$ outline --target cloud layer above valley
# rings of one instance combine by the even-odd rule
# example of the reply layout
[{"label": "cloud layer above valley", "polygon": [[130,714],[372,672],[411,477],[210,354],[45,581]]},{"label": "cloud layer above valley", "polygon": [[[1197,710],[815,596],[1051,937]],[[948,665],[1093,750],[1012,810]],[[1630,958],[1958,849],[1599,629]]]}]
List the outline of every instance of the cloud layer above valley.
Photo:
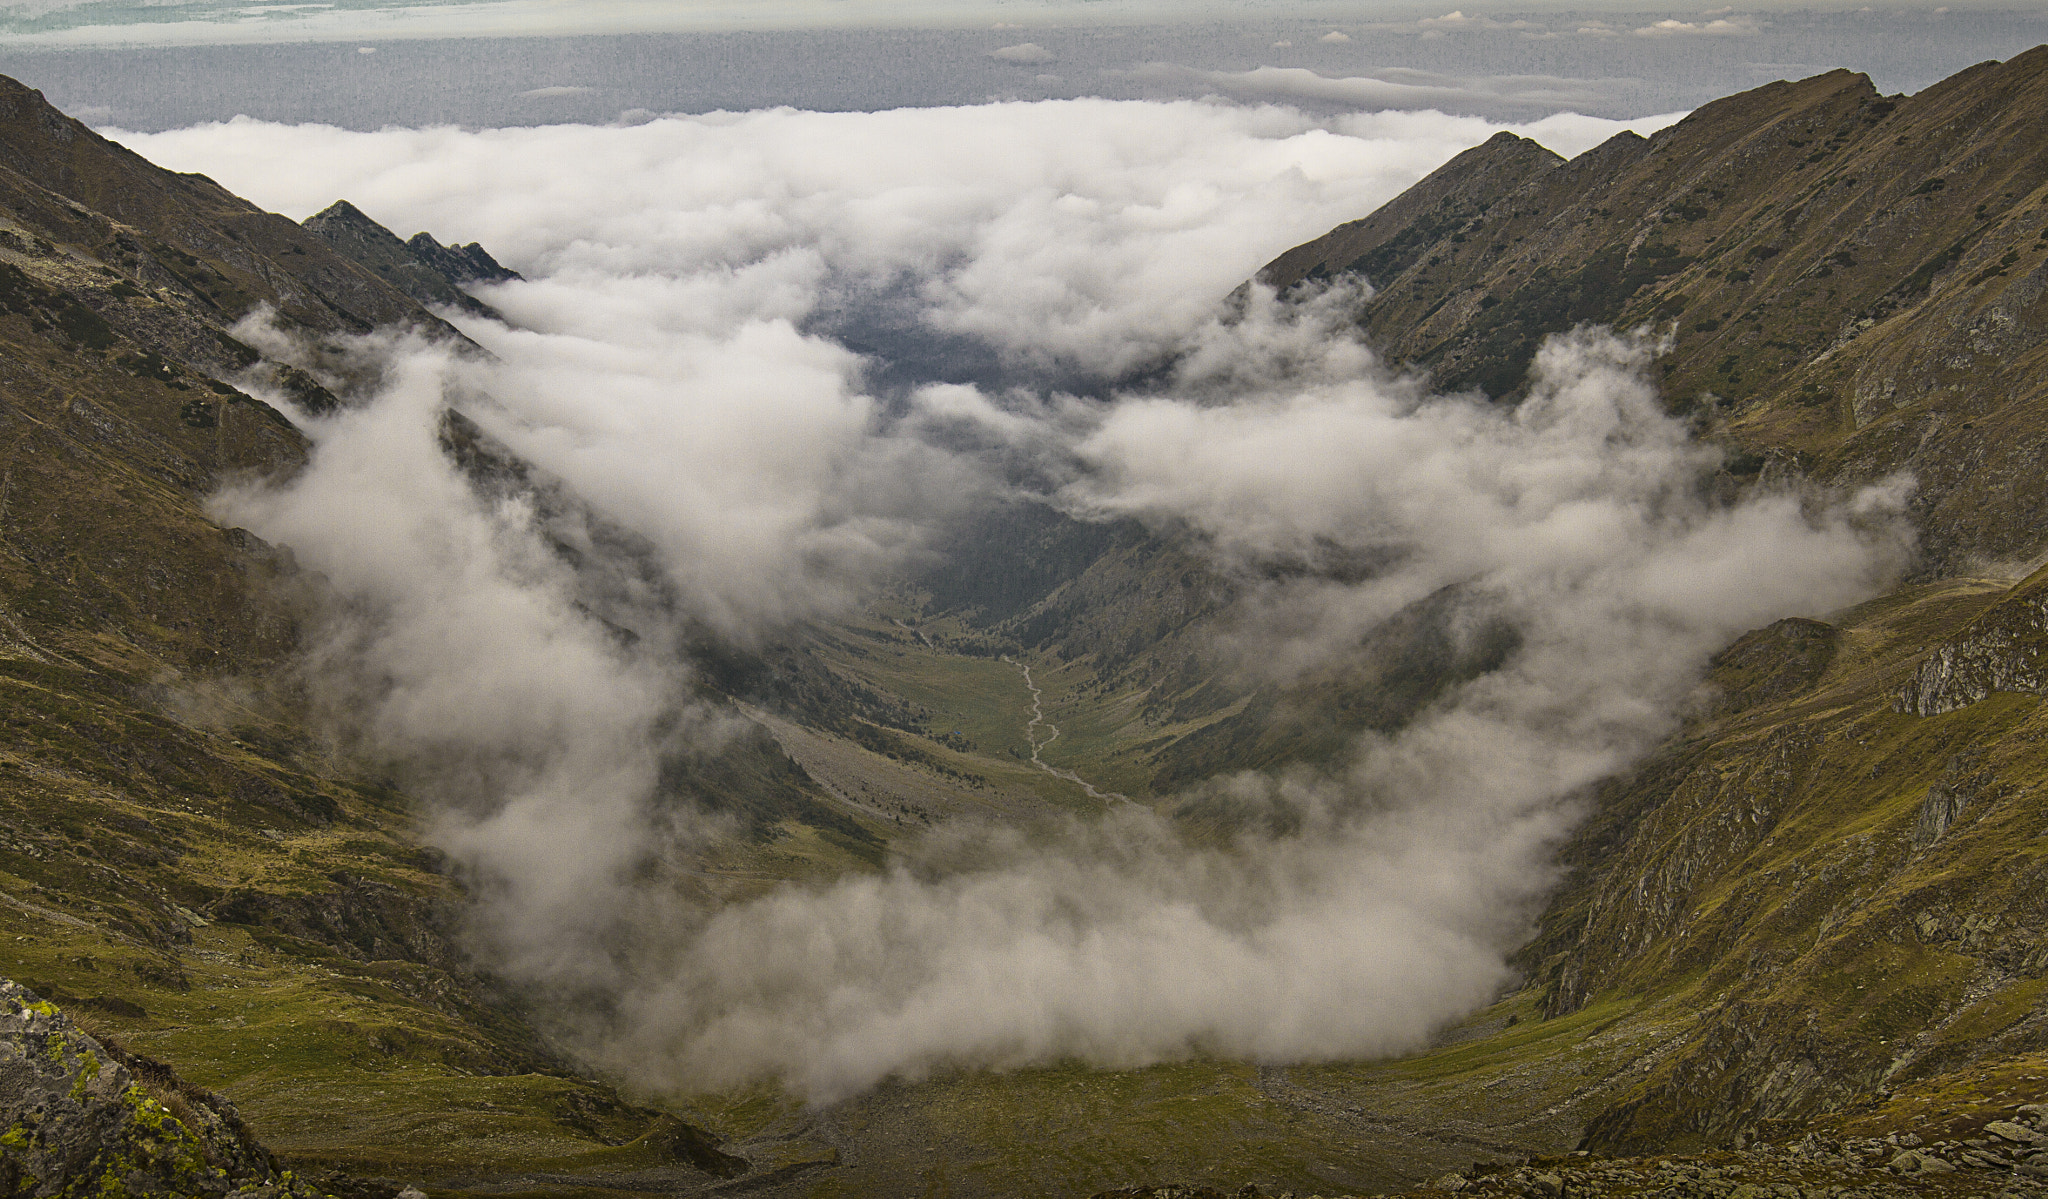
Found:
[{"label": "cloud layer above valley", "polygon": [[1284,107],[1076,100],[864,113],[760,112],[658,120],[638,125],[465,131],[447,128],[366,133],[242,120],[155,135],[116,135],[154,161],[206,173],[263,206],[301,219],[343,196],[403,235],[424,227],[445,241],[477,240],[549,290],[494,297],[521,325],[552,330],[560,320],[613,330],[621,313],[646,330],[719,333],[771,319],[800,323],[856,295],[865,303],[895,285],[929,329],[987,339],[1020,357],[1058,356],[1106,370],[1170,345],[1206,318],[1215,301],[1280,251],[1372,209],[1456,153],[1506,126],[1571,156],[1625,129],[1648,134],[1676,115],[1626,122],[1565,115],[1509,126],[1433,112],[1388,112],[1317,118]]},{"label": "cloud layer above valley", "polygon": [[[354,347],[385,367],[356,410],[314,423],[314,465],[289,487],[228,493],[221,514],[293,549],[332,591],[313,661],[333,718],[435,807],[437,839],[476,878],[475,946],[505,975],[554,993],[599,996],[604,1017],[562,1029],[590,1058],[655,1091],[776,1078],[815,1101],[954,1066],[1012,1066],[1071,1058],[1121,1066],[1204,1053],[1287,1062],[1400,1052],[1497,992],[1586,788],[1666,734],[1708,655],[1745,628],[1861,599],[1904,561],[1896,488],[1834,498],[1765,493],[1718,504],[1701,484],[1719,459],[1664,413],[1649,378],[1651,337],[1585,330],[1545,348],[1527,402],[1511,409],[1389,372],[1354,337],[1342,291],[1291,308],[1258,291],[1229,319],[1222,299],[1278,251],[1361,215],[1497,126],[1429,112],[1318,118],[1281,106],[1072,101],[852,114],[768,111],[595,128],[346,131],[243,121],[127,140],[146,155],[301,217],[344,195],[397,231],[482,243],[529,278],[484,293],[511,323],[464,322],[488,361],[389,337]],[[689,640],[705,631],[741,645],[858,604],[963,511],[1021,493],[1083,519],[1137,519],[1249,580],[1234,647],[1279,675],[1343,653],[1386,618],[1449,594],[1472,625],[1511,625],[1521,648],[1396,735],[1362,737],[1333,768],[1212,779],[1205,796],[1287,818],[1224,847],[1187,844],[1170,820],[1133,807],[1052,829],[944,828],[887,870],[717,906],[668,884],[730,826],[663,791],[671,763],[748,733],[699,691]],[[436,447],[449,405],[538,467],[539,489],[477,489]],[[1560,116],[1538,131],[1568,154],[1613,134],[1616,123]],[[1260,573],[1272,557],[1384,562],[1375,572]],[[256,322],[245,332],[281,356],[298,351]]]}]

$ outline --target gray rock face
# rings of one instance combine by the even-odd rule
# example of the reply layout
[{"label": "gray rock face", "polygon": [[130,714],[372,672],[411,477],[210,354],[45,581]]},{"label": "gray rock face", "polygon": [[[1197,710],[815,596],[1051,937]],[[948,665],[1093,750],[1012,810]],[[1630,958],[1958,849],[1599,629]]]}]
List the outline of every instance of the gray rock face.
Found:
[{"label": "gray rock face", "polygon": [[1895,709],[1926,717],[1957,710],[1997,692],[2048,694],[2048,592],[2024,584],[1973,623],[1962,636],[1935,649],[1901,691]]},{"label": "gray rock face", "polygon": [[2048,1147],[2048,1135],[2014,1121],[1994,1121],[1986,1125],[1984,1131],[1992,1136],[2017,1144],[2039,1148]]},{"label": "gray rock face", "polygon": [[1912,841],[1916,848],[1925,848],[1938,842],[1951,826],[1966,804],[1969,796],[1939,782],[1930,787],[1920,810],[1912,836]]},{"label": "gray rock face", "polygon": [[1932,1153],[1911,1149],[1901,1151],[1891,1159],[1889,1166],[1896,1174],[1934,1174],[1955,1172],[1956,1167],[1943,1158]]},{"label": "gray rock face", "polygon": [[[1931,1196],[1996,1196],[2000,1199],[2033,1199],[2048,1192],[2040,1180],[2048,1170],[2008,1160],[1998,1144],[2023,1145],[2043,1136],[2041,1116],[2028,1104],[1985,1126],[1986,1137],[1928,1142],[1910,1130],[1885,1136],[1836,1139],[1812,1133],[1793,1143],[1751,1142],[1739,1135],[1731,1147],[1694,1154],[1660,1154],[1638,1157],[1607,1157],[1589,1152],[1509,1164],[1476,1162],[1466,1170],[1440,1176],[1423,1188],[1468,1199],[1756,1199],[1907,1199]],[[1269,1193],[1252,1184],[1230,1191],[1212,1186],[1136,1186],[1097,1194],[1093,1199],[1269,1199]]]},{"label": "gray rock face", "polygon": [[116,1050],[79,1031],[60,1010],[11,981],[0,981],[0,1123],[0,1193],[19,1196],[121,1195],[141,1199],[315,1199],[320,1193],[277,1166],[225,1099],[181,1082],[163,1065]]},{"label": "gray rock face", "polygon": [[1983,765],[1983,754],[1971,751],[1956,755],[1950,760],[1942,776],[1929,787],[1917,817],[1910,839],[1916,849],[1923,849],[1938,843],[1974,804],[1995,790],[1996,778]]}]

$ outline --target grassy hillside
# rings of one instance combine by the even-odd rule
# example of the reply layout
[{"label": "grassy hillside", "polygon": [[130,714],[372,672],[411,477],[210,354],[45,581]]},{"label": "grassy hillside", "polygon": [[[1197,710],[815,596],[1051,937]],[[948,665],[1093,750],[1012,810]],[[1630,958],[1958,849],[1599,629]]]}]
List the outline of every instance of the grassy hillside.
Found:
[{"label": "grassy hillside", "polygon": [[1522,960],[1546,1018],[1625,1003],[1666,1048],[1638,1079],[1587,1110],[1589,1146],[1638,1152],[1695,1149],[1808,1125],[1869,1131],[1912,1118],[1960,1127],[2039,1089],[2048,945],[2040,936],[2040,616],[2038,454],[2044,333],[2033,300],[2048,282],[2048,159],[2040,148],[2047,48],[1969,71],[1913,97],[1883,97],[1847,71],[1768,87],[1707,106],[1648,140],[1626,135],[1565,164],[1505,137],[1467,153],[1410,194],[1420,200],[1343,228],[1276,261],[1262,277],[1275,287],[1356,270],[1378,289],[1359,319],[1387,355],[1448,382],[1512,397],[1537,338],[1584,320],[1645,324],[1674,337],[1662,364],[1667,401],[1731,447],[1733,480],[1867,481],[1911,471],[1924,550],[1921,580],[1826,623],[1789,622],[1750,634],[1723,654],[1688,726],[1647,763],[1602,787],[1593,817],[1563,850],[1571,874]]},{"label": "grassy hillside", "polygon": [[312,332],[346,332],[399,323],[454,337],[445,323],[284,218],[260,212],[199,177],[171,175],[106,142],[11,81],[0,81],[0,948],[0,970],[133,1049],[170,1061],[195,1083],[228,1093],[268,1144],[294,1162],[395,1180],[502,1169],[507,1161],[583,1170],[653,1169],[703,1179],[709,1142],[670,1115],[626,1104],[607,1086],[576,1078],[457,949],[460,889],[418,840],[406,799],[314,737],[301,719],[290,668],[311,593],[288,554],[208,518],[201,501],[223,478],[290,475],[303,462],[307,443],[284,415],[225,379],[253,370],[309,406],[337,401],[303,372],[261,360],[227,330],[259,301]]}]

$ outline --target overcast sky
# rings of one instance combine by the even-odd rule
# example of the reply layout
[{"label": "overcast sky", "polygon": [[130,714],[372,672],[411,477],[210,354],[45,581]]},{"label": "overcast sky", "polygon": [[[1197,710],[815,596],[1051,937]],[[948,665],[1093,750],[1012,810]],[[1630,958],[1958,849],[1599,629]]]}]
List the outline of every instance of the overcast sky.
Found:
[{"label": "overcast sky", "polygon": [[2048,11],[1898,3],[1793,9],[1631,4],[1501,9],[1311,0],[1168,6],[1156,0],[816,0],[433,3],[124,3],[0,0],[0,71],[42,89],[57,105],[97,125],[156,131],[238,116],[357,129],[450,124],[473,128],[646,120],[653,115],[789,107],[820,111],[862,111],[1088,97],[1157,100],[1212,98],[1329,113],[1430,110],[1516,122],[1567,112],[1627,120],[1688,110],[1718,96],[1844,66],[1867,73],[1883,92],[1913,92],[1976,62],[2005,58],[2048,39]]},{"label": "overcast sky", "polygon": [[[1002,23],[1024,27],[1308,19],[1347,23],[1400,23],[1445,15],[1438,3],[1405,0],[977,0],[586,0],[568,5],[557,0],[333,0],[329,2],[208,0],[5,0],[0,3],[0,28],[13,37],[60,44],[213,43],[406,37],[551,36],[629,33],[850,28],[979,28]],[[1995,11],[2027,8],[2010,0],[1844,0],[1792,3],[1742,5],[1744,12]],[[1661,11],[1683,20],[1717,5],[1644,3],[1640,0],[1575,0],[1571,4],[1523,0],[1513,5],[1518,15]]]}]

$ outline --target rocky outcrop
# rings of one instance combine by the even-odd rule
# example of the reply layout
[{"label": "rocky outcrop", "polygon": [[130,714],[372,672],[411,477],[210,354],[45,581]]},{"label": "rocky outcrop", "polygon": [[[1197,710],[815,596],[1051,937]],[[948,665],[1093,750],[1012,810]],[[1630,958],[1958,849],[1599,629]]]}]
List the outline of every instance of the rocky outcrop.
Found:
[{"label": "rocky outcrop", "polygon": [[[1903,1129],[1876,1136],[1807,1135],[1791,1142],[1743,1144],[1715,1152],[1687,1155],[1604,1156],[1586,1153],[1480,1164],[1442,1176],[1407,1194],[1418,1199],[1454,1194],[1470,1199],[1595,1199],[1652,1196],[1662,1199],[1874,1199],[1878,1196],[1970,1195],[2018,1197],[2048,1193],[2048,1108],[2031,1104],[2006,1112],[2004,1118],[1956,1132]],[[1125,1188],[1097,1193],[1090,1199],[1277,1199],[1256,1184],[1230,1189],[1199,1185],[1169,1184]]]},{"label": "rocky outcrop", "polygon": [[1956,711],[1996,693],[2048,694],[2048,579],[2038,574],[2022,584],[1973,623],[1963,634],[1937,647],[1898,694],[1897,710],[1925,717]]},{"label": "rocky outcrop", "polygon": [[286,895],[254,888],[240,888],[226,894],[208,907],[209,918],[245,926],[268,928],[334,950],[358,961],[405,960],[452,972],[462,970],[466,963],[448,939],[449,906],[445,899],[439,902],[380,882],[343,875],[333,879],[336,889]]},{"label": "rocky outcrop", "polygon": [[1429,1190],[1455,1193],[1470,1199],[1544,1199],[1653,1194],[1674,1199],[1811,1199],[1818,1196],[1927,1195],[1927,1182],[1949,1176],[1939,1193],[2030,1195],[2048,1193],[2048,1136],[2043,1136],[2043,1107],[2027,1105],[1964,1135],[1931,1140],[1908,1128],[1879,1137],[1830,1137],[1811,1134],[1792,1143],[1764,1143],[1696,1156],[1549,1159],[1508,1168],[1482,1167],[1438,1179]]},{"label": "rocky outcrop", "polygon": [[477,242],[443,247],[430,233],[421,231],[406,241],[406,246],[416,258],[457,286],[473,283],[490,283],[523,280],[519,273],[501,265]]},{"label": "rocky outcrop", "polygon": [[0,1123],[0,1192],[35,1197],[120,1195],[141,1199],[317,1199],[322,1193],[279,1166],[224,1098],[184,1082],[162,1064],[121,1051],[80,1031],[63,1012],[12,982],[0,981]]},{"label": "rocky outcrop", "polygon": [[459,248],[443,247],[427,233],[419,233],[408,243],[346,201],[341,200],[302,222],[304,227],[332,246],[335,251],[368,270],[421,304],[457,310],[472,316],[502,320],[496,310],[462,290],[460,284],[475,281],[500,281],[520,277],[497,264],[477,243]]}]

